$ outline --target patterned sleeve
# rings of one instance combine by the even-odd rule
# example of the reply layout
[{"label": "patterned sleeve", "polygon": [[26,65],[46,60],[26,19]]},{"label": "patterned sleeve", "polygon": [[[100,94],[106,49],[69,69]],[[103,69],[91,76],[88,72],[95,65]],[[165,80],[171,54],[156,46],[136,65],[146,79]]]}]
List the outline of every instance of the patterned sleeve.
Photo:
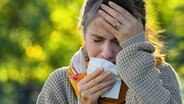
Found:
[{"label": "patterned sleeve", "polygon": [[118,54],[116,59],[117,67],[119,75],[124,82],[126,83],[129,88],[126,94],[126,104],[182,104],[181,97],[181,93],[176,75],[172,68],[167,65],[163,65],[160,69],[155,67],[156,62],[154,57],[152,54],[155,50],[155,49],[152,44],[145,42],[145,33],[143,32],[126,41],[120,44],[122,48],[122,49]]},{"label": "patterned sleeve", "polygon": [[69,80],[66,74],[66,68],[61,68],[63,69],[57,69],[49,76],[44,85],[37,99],[37,104],[68,104],[73,103],[71,104],[76,104],[77,99],[76,98],[73,91],[71,86],[69,82]]}]

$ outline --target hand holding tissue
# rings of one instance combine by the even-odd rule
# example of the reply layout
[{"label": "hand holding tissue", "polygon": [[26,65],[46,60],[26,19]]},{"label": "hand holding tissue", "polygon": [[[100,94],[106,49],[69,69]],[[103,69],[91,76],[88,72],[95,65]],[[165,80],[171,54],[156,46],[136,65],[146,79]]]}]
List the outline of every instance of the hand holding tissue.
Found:
[{"label": "hand holding tissue", "polygon": [[116,65],[109,61],[104,59],[98,58],[90,58],[90,59],[87,70],[87,75],[95,71],[97,68],[102,67],[103,67],[105,71],[107,71],[111,72],[114,76],[116,81],[114,85],[110,91],[101,96],[101,97],[105,97],[109,98],[118,99],[120,91],[121,84],[121,80],[118,75],[117,72]]}]

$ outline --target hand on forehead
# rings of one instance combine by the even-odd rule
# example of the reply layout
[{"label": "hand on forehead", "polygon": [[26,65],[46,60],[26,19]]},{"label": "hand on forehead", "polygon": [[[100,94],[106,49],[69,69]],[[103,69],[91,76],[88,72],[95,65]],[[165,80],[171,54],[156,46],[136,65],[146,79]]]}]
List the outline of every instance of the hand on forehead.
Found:
[{"label": "hand on forehead", "polygon": [[98,14],[94,17],[96,18],[93,18],[93,19],[89,25],[87,29],[87,34],[92,34],[102,37],[106,39],[114,39],[115,38],[113,34],[112,35],[110,31],[109,33],[109,30],[103,26],[102,22],[101,24],[101,19],[104,19],[99,15]]}]

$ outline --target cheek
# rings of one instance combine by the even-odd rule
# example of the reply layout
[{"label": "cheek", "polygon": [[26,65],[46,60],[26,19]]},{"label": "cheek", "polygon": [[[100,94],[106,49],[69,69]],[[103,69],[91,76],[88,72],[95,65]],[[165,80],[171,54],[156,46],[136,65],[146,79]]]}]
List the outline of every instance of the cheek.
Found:
[{"label": "cheek", "polygon": [[100,50],[98,46],[88,43],[86,47],[87,47],[88,56],[91,57],[97,57],[100,52],[99,50]]},{"label": "cheek", "polygon": [[118,45],[116,45],[115,44],[114,49],[115,56],[123,49]]},{"label": "cheek", "polygon": [[88,39],[90,40],[86,39],[86,46],[89,58],[90,57],[97,57],[100,52],[100,46],[99,45],[95,45],[92,40]]}]

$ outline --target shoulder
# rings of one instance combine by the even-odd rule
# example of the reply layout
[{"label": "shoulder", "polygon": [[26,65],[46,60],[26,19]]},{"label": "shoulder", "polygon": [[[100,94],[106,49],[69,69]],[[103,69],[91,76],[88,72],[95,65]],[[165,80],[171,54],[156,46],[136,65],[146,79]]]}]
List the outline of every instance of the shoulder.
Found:
[{"label": "shoulder", "polygon": [[67,77],[67,73],[68,67],[61,67],[63,68],[59,68],[55,70],[50,74],[48,78],[54,79],[58,80],[56,79],[62,79]]},{"label": "shoulder", "polygon": [[55,70],[50,74],[45,82],[45,83],[43,87],[49,87],[50,89],[54,88],[58,86],[63,86],[65,81],[65,83],[68,82],[67,71],[68,67],[62,67],[64,68],[59,68]]},{"label": "shoulder", "polygon": [[175,70],[173,68],[169,63],[165,62],[161,64],[157,67],[160,71],[162,75],[163,74],[167,74],[171,75],[172,74],[176,74]]},{"label": "shoulder", "polygon": [[176,74],[175,70],[174,69],[169,63],[165,62],[161,64],[157,67],[161,72],[169,73],[167,74]]},{"label": "shoulder", "polygon": [[67,71],[68,67],[61,67],[63,68],[59,68],[55,70],[51,73],[46,81],[46,84],[50,84],[53,85],[53,83],[56,87],[57,85],[61,86],[65,85],[65,83],[69,82],[68,76],[67,75]]},{"label": "shoulder", "polygon": [[65,67],[62,67],[64,68],[59,68],[54,71],[50,74],[48,78],[45,82],[41,91],[38,97],[37,102],[38,104],[47,103],[53,103],[53,101],[57,104],[66,104],[68,96],[69,96],[67,92],[67,91],[71,92],[70,83],[67,76],[67,69],[69,68]]},{"label": "shoulder", "polygon": [[162,86],[168,90],[170,91],[171,95],[171,100],[172,98],[174,102],[174,98],[178,103],[179,104],[180,104],[183,102],[181,101],[182,97],[181,90],[179,80],[177,75],[173,67],[168,63],[164,63],[162,64],[159,66],[158,65],[158,69],[159,69],[161,73],[160,78],[162,82]]}]

